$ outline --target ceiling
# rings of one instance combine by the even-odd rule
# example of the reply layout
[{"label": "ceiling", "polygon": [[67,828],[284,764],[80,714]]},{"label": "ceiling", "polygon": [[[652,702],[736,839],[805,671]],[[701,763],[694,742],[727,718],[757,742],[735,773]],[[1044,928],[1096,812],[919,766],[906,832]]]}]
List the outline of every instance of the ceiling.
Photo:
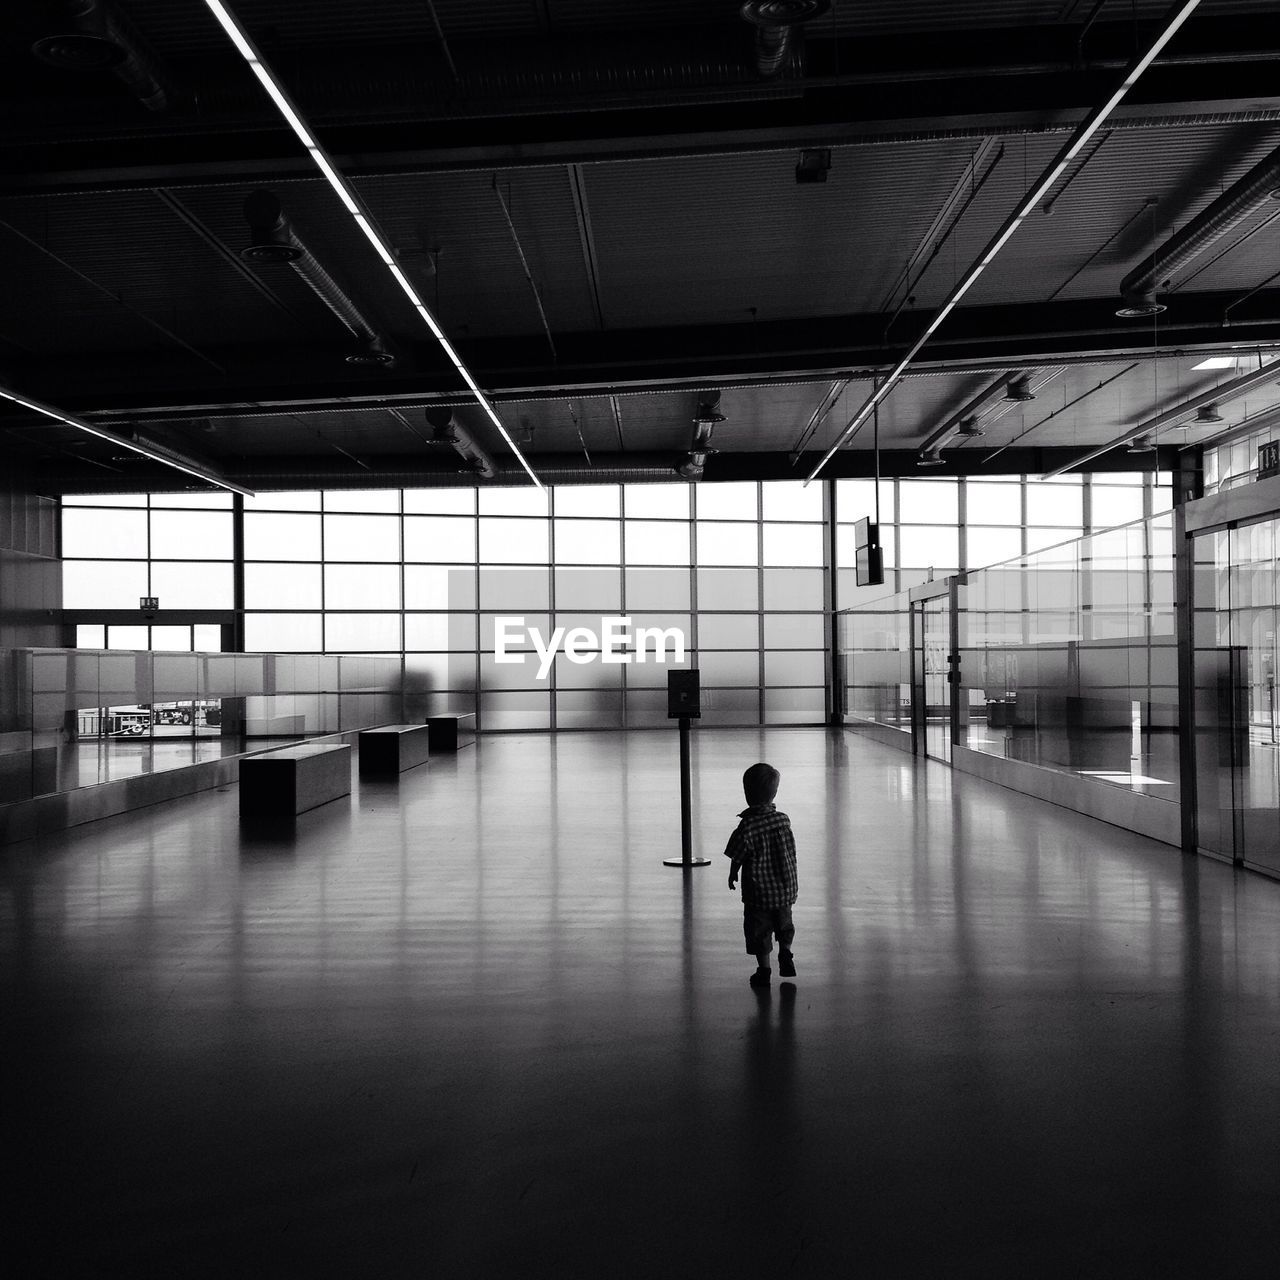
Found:
[{"label": "ceiling", "polygon": [[[396,258],[538,475],[551,482],[676,478],[693,445],[698,405],[720,393],[703,472],[705,480],[807,476],[922,331],[1022,198],[1160,25],[1167,4],[1113,0],[867,0],[815,5],[770,74],[736,0],[309,0],[238,0],[232,7],[393,248]],[[467,460],[433,440],[424,411],[447,407],[502,483],[527,479],[497,431],[201,0],[109,0],[87,6],[13,1],[0,47],[0,386],[250,488],[473,483]],[[829,461],[829,475],[871,472],[915,474],[922,448],[941,438],[942,473],[1051,470],[1156,422],[1160,465],[1171,465],[1180,446],[1280,417],[1280,377],[1238,381],[1280,356],[1280,200],[1266,188],[1224,210],[1234,184],[1280,160],[1280,15],[1271,1],[1205,0],[926,343],[879,409]],[[0,457],[43,493],[192,485],[191,476],[12,403],[0,401]],[[252,237],[245,200],[269,190],[330,290],[285,264],[244,258]],[[1205,211],[1217,221],[1153,286],[1163,313],[1120,319],[1121,280]],[[1116,446],[1087,465],[1122,469],[1154,461]],[[109,46],[110,66],[65,65],[96,38]],[[1026,373],[1035,400],[1004,400],[1010,377]],[[1196,424],[1196,406],[1221,385],[1214,422]],[[371,348],[395,355],[391,366],[348,363]],[[820,167],[824,181],[796,181],[802,153]],[[1206,355],[1228,353],[1235,367],[1195,371]]]}]

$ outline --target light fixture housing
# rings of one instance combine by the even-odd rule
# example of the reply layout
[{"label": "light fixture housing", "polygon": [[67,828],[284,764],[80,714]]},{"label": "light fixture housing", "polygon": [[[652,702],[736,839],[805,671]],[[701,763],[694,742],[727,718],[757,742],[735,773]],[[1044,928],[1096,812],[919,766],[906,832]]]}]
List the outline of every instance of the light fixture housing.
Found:
[{"label": "light fixture housing", "polygon": [[1219,411],[1216,403],[1212,402],[1197,408],[1195,424],[1208,424],[1219,423],[1224,420]]},{"label": "light fixture housing", "polygon": [[957,434],[962,437],[969,438],[975,438],[985,436],[985,431],[979,424],[978,418],[974,416],[962,420],[957,427]]},{"label": "light fixture housing", "polygon": [[1007,402],[1027,402],[1036,399],[1035,393],[1030,389],[1029,376],[1024,374],[1010,379],[1002,399]]},{"label": "light fixture housing", "polygon": [[916,465],[920,467],[932,467],[944,465],[944,461],[939,450],[935,448],[924,452],[917,457]]},{"label": "light fixture housing", "polygon": [[1142,454],[1156,452],[1156,446],[1151,436],[1144,434],[1133,438],[1126,447],[1127,452],[1133,454]]}]

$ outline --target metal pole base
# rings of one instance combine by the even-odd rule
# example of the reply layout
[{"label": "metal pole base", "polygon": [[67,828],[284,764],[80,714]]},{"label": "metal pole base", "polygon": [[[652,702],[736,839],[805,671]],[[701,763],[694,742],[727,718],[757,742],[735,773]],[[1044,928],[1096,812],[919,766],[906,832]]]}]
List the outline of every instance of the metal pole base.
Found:
[{"label": "metal pole base", "polygon": [[701,867],[710,865],[710,860],[701,857],[688,860],[681,858],[663,859],[663,865],[671,867]]}]

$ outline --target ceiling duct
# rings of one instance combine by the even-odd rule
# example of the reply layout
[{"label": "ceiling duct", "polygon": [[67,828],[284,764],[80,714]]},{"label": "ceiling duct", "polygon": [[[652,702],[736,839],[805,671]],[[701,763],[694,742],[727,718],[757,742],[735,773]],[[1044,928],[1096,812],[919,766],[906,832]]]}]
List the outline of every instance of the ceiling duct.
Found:
[{"label": "ceiling duct", "polygon": [[974,437],[984,435],[978,421],[999,399],[1015,403],[1036,398],[1029,385],[1038,370],[1014,370],[1003,375],[980,392],[960,409],[951,415],[919,445],[920,465],[934,465],[942,460],[937,457],[925,462],[927,455],[936,455],[954,436]]},{"label": "ceiling duct", "polygon": [[136,100],[150,111],[161,112],[168,110],[170,93],[158,60],[127,16],[108,0],[64,0],[50,8],[57,14],[57,29],[37,39],[32,46],[32,52],[47,64],[67,70],[108,70],[127,87]]},{"label": "ceiling duct", "polygon": [[768,79],[775,77],[783,70],[797,43],[793,34],[802,29],[804,24],[825,14],[830,9],[830,0],[747,0],[741,5],[740,16],[755,27],[755,53],[757,69],[761,77]]},{"label": "ceiling duct", "polygon": [[705,472],[705,467],[708,456],[715,451],[710,446],[713,431],[716,424],[725,420],[725,415],[719,412],[721,393],[718,389],[700,392],[694,416],[694,429],[688,454],[674,469],[682,478],[693,481],[702,479]]},{"label": "ceiling duct", "polygon": [[1267,200],[1280,200],[1280,150],[1279,146],[1170,238],[1121,281],[1120,289],[1125,305],[1115,312],[1119,317],[1134,318],[1156,314],[1167,309],[1156,297],[1157,288],[1167,283],[1173,275],[1255,212]]},{"label": "ceiling duct", "polygon": [[274,193],[260,188],[245,199],[244,213],[250,227],[251,241],[241,252],[241,257],[254,264],[287,264],[298,274],[359,342],[359,347],[345,356],[349,364],[390,367],[396,362],[386,340],[315,257],[294,230]]},{"label": "ceiling duct", "polygon": [[446,406],[426,408],[425,413],[426,422],[432,429],[431,444],[452,447],[467,465],[459,469],[464,473],[490,480],[496,476],[497,469],[492,459],[475,441],[471,434],[455,420],[452,409]]}]

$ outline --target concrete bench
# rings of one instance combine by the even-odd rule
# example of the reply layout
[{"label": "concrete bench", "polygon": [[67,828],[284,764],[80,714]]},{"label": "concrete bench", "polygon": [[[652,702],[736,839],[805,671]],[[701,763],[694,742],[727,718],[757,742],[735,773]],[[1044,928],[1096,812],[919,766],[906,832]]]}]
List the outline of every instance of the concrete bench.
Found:
[{"label": "concrete bench", "polygon": [[476,718],[474,713],[447,713],[428,717],[426,723],[429,730],[430,752],[451,752],[476,742]]},{"label": "concrete bench", "polygon": [[351,790],[351,749],[350,745],[317,743],[288,747],[247,757],[240,762],[240,817],[267,818],[293,816],[349,794]]},{"label": "concrete bench", "polygon": [[381,726],[358,733],[359,770],[361,774],[396,773],[406,771],[427,761],[430,751],[430,728],[428,724],[414,725],[405,724]]}]

